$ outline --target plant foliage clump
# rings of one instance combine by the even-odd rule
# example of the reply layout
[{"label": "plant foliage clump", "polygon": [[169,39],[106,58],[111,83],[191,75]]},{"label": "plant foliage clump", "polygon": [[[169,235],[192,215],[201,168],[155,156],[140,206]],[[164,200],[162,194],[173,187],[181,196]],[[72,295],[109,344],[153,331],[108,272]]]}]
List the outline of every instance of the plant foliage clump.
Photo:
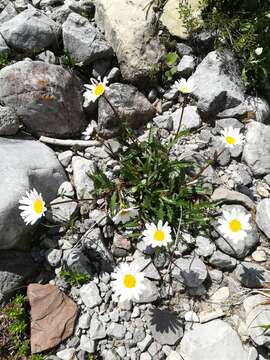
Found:
[{"label": "plant foliage clump", "polygon": [[[269,76],[270,68],[270,49],[269,45],[270,39],[269,23],[270,13],[270,2],[266,0],[200,0],[200,16],[194,13],[186,0],[182,0],[180,4],[180,16],[183,20],[188,32],[191,33],[200,29],[205,30],[210,33],[216,35],[216,47],[220,49],[225,48],[230,48],[238,58],[242,66],[242,77],[246,85],[259,90],[262,84],[266,81]],[[262,48],[262,53],[258,55],[255,51],[258,48]]]},{"label": "plant foliage clump", "polygon": [[143,226],[147,222],[156,222],[159,220],[167,221],[176,232],[180,220],[182,230],[198,230],[204,227],[208,223],[209,217],[207,211],[210,205],[206,189],[198,182],[192,185],[188,184],[194,174],[194,164],[189,161],[174,159],[171,155],[171,151],[178,139],[174,139],[168,142],[163,144],[158,135],[150,129],[148,137],[143,140],[136,139],[131,129],[126,128],[125,131],[126,136],[122,136],[119,140],[122,145],[122,149],[118,155],[118,160],[120,165],[120,169],[117,181],[110,180],[102,170],[98,169],[96,173],[88,175],[94,180],[97,196],[105,199],[108,205],[112,216],[121,208],[136,207],[139,211],[139,217],[136,221],[132,221],[126,225],[127,227],[134,226]]}]

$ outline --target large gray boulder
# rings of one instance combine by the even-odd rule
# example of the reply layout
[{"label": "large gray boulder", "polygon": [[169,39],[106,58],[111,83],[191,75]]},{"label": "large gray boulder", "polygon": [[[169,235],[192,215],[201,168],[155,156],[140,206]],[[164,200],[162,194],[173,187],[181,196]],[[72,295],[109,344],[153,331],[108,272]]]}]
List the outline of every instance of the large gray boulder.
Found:
[{"label": "large gray boulder", "polygon": [[248,358],[237,332],[227,323],[221,320],[216,320],[203,324],[193,324],[191,330],[185,332],[184,336],[177,350],[184,360],[215,360],[217,359],[224,360],[247,360]]},{"label": "large gray boulder", "polygon": [[1,199],[0,206],[0,249],[22,248],[26,244],[31,242],[31,234],[34,228],[30,225],[26,226],[22,219],[18,208],[20,199],[30,190],[34,188],[43,194],[44,200],[48,203],[56,197],[58,188],[62,182],[66,180],[65,173],[53,151],[46,146],[38,142],[30,140],[25,140],[0,138],[0,172],[1,176],[0,185],[0,195]]},{"label": "large gray boulder", "polygon": [[113,52],[111,46],[106,42],[104,38],[98,30],[84,17],[79,15],[80,14],[71,13],[63,25],[62,29],[63,31],[63,37],[64,47],[68,52],[72,59],[81,64],[86,65],[94,61],[111,56]]},{"label": "large gray boulder", "polygon": [[41,12],[30,5],[29,8],[7,21],[0,26],[0,32],[8,45],[13,49],[24,52],[40,52],[48,47],[57,46],[61,28],[58,24]]},{"label": "large gray boulder", "polygon": [[10,52],[10,50],[1,34],[0,35],[0,56],[4,56],[3,57],[7,56]]},{"label": "large gray boulder", "polygon": [[5,67],[0,72],[0,100],[6,105],[14,108],[24,124],[31,133],[38,136],[43,135],[54,137],[71,137],[78,136],[85,127],[85,117],[82,106],[83,99],[81,93],[82,85],[79,79],[71,72],[59,66],[38,61],[25,60]]},{"label": "large gray boulder", "polygon": [[34,275],[38,268],[38,264],[34,262],[32,257],[29,252],[25,252],[13,250],[7,251],[1,251],[0,256],[0,300],[2,296],[6,297],[16,290],[23,284],[25,280],[30,279],[31,276]]},{"label": "large gray boulder", "polygon": [[106,39],[113,48],[115,52],[120,65],[121,71],[124,79],[129,81],[138,83],[143,80],[148,79],[153,65],[159,62],[164,54],[164,48],[160,43],[158,39],[155,35],[155,23],[153,20],[154,14],[151,3],[146,17],[147,2],[144,0],[114,0],[113,2],[105,0],[94,0],[96,8],[96,20],[99,26],[104,30]]},{"label": "large gray boulder", "polygon": [[[151,120],[155,112],[153,107],[146,97],[133,86],[125,84],[115,83],[110,86],[110,90],[106,94],[107,98],[121,117],[126,119],[130,127],[135,129],[146,123],[147,121]],[[119,132],[122,125],[111,107],[105,99],[101,97],[98,106],[98,126],[100,135],[107,138],[116,136]]]},{"label": "large gray boulder", "polygon": [[261,176],[266,175],[270,173],[270,127],[258,122],[252,121],[247,125],[246,140],[245,145],[243,151],[242,159],[250,168],[254,175]]},{"label": "large gray boulder", "polygon": [[198,99],[198,109],[204,117],[213,117],[220,112],[226,109],[234,107],[238,105],[244,101],[244,95],[237,67],[231,54],[226,52],[222,53],[222,54],[216,51],[213,51],[208,54],[198,66],[195,72],[191,77],[194,81],[195,89],[193,93]]}]

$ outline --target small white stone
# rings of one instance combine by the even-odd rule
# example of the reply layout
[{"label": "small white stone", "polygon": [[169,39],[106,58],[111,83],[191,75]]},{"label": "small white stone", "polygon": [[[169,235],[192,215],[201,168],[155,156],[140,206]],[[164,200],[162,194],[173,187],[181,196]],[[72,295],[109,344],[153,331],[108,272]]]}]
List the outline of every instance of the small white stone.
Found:
[{"label": "small white stone", "polygon": [[221,303],[228,299],[230,295],[230,291],[228,287],[223,287],[219,289],[211,296],[211,301],[215,302],[216,303]]},{"label": "small white stone", "polygon": [[185,321],[190,322],[200,322],[199,318],[196,313],[192,311],[188,311],[187,313],[186,311],[185,317]]},{"label": "small white stone", "polygon": [[224,316],[225,314],[222,309],[219,309],[214,311],[208,312],[204,311],[199,314],[200,323],[205,323],[210,321]]},{"label": "small white stone", "polygon": [[181,355],[180,357],[180,354],[175,351],[172,351],[169,355],[166,360],[181,360],[183,359]]},{"label": "small white stone", "polygon": [[261,250],[257,250],[253,252],[252,255],[253,260],[255,260],[257,262],[263,262],[267,261],[267,256],[265,252],[266,251]]},{"label": "small white stone", "polygon": [[73,360],[76,358],[74,357],[76,352],[75,348],[68,348],[66,349],[65,349],[56,353],[57,357],[61,359],[62,360]]}]

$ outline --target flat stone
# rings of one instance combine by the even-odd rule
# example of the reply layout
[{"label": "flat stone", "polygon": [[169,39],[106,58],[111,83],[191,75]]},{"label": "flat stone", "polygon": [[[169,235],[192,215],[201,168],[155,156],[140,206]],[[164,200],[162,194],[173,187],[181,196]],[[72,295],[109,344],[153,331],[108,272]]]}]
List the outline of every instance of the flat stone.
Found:
[{"label": "flat stone", "polygon": [[97,60],[105,58],[111,56],[113,52],[111,47],[105,40],[99,31],[89,22],[87,18],[75,13],[71,13],[66,20],[62,26],[64,47],[68,52],[71,58],[77,62],[83,65],[87,65]]},{"label": "flat stone", "polygon": [[186,286],[192,288],[196,288],[200,286],[205,280],[208,274],[207,269],[204,263],[197,257],[192,257],[180,258],[175,261],[175,265],[173,265],[172,270],[172,276],[179,281],[184,282]]},{"label": "flat stone", "polygon": [[[144,81],[149,80],[151,71],[153,64],[158,63],[161,59],[165,52],[163,46],[155,35],[155,25],[153,21],[154,14],[152,5],[149,9],[148,16],[146,16],[145,0],[114,0],[113,4],[105,0],[95,0],[96,11],[95,16],[97,24],[104,30],[106,39],[113,48],[116,54],[121,70],[123,78],[128,81],[141,83]],[[127,18],[128,20],[128,32],[127,29]]]},{"label": "flat stone", "polygon": [[87,307],[92,308],[102,303],[102,298],[100,297],[99,290],[97,286],[94,282],[90,282],[90,283],[83,285],[80,289],[80,295],[82,299],[83,302]]},{"label": "flat stone", "polygon": [[179,73],[186,76],[191,74],[195,67],[195,59],[193,56],[189,55],[184,55],[181,59],[178,65],[177,64],[177,69]]},{"label": "flat stone", "polygon": [[210,299],[214,302],[217,303],[222,303],[228,299],[230,295],[230,291],[229,287],[221,287],[212,295]]},{"label": "flat stone", "polygon": [[74,330],[78,311],[77,305],[68,297],[54,285],[46,284],[47,285],[35,284],[30,284],[27,289],[27,297],[28,297],[31,309],[31,353],[38,353],[52,348],[56,346],[72,335]]},{"label": "flat stone", "polygon": [[220,320],[216,320],[203,324],[194,324],[192,330],[185,332],[183,339],[177,349],[177,352],[186,360],[215,360],[218,358],[221,360],[247,360],[246,353],[238,335],[232,327],[224,321]]},{"label": "flat stone", "polygon": [[248,329],[248,333],[254,343],[259,346],[266,346],[269,350],[270,346],[270,339],[268,333],[260,326],[264,325],[268,325],[270,323],[270,319],[269,304],[262,304],[266,301],[268,301],[267,297],[260,294],[256,294],[258,295],[253,295],[248,297],[244,300],[243,304],[246,314],[246,325]]},{"label": "flat stone", "polygon": [[81,315],[79,319],[79,323],[78,324],[79,328],[84,329],[88,329],[90,325],[90,319],[91,321],[90,315],[89,313],[85,313]]},{"label": "flat stone", "polygon": [[148,334],[146,334],[145,338],[140,342],[137,344],[138,347],[141,351],[142,352],[146,350],[153,340],[153,338]]},{"label": "flat stone", "polygon": [[164,345],[174,345],[183,337],[183,333],[182,322],[175,313],[170,312],[166,310],[161,310],[157,308],[154,308],[149,311],[149,321],[148,326],[151,332],[153,337],[159,344]]},{"label": "flat stone", "polygon": [[249,166],[253,174],[257,176],[261,176],[266,175],[270,173],[270,127],[261,123],[255,121],[251,121],[246,127],[247,130],[245,138],[246,139],[243,151],[242,160],[244,162]]},{"label": "flat stone", "polygon": [[72,162],[73,176],[74,184],[78,198],[81,199],[86,198],[93,197],[92,191],[93,192],[94,190],[94,184],[92,180],[88,175],[88,173],[92,173],[95,171],[96,167],[94,162],[90,160],[88,160],[79,156],[75,156],[72,158]]},{"label": "flat stone", "polygon": [[73,360],[76,353],[76,349],[74,348],[68,348],[57,352],[56,354],[59,359],[64,360]]},{"label": "flat stone", "polygon": [[236,267],[237,263],[236,259],[235,259],[224,253],[218,250],[213,253],[213,254],[209,259],[209,263],[215,267],[221,270],[225,270],[230,271],[234,269]]},{"label": "flat stone", "polygon": [[248,288],[262,288],[266,283],[270,282],[270,271],[268,271],[263,267],[259,264],[246,262],[241,262],[237,267],[234,273],[236,277],[241,283],[244,286]]},{"label": "flat stone", "polygon": [[57,267],[59,264],[61,260],[62,256],[62,250],[58,249],[51,249],[46,252],[46,258],[49,264],[53,267]]},{"label": "flat stone", "polygon": [[78,208],[78,204],[76,201],[72,201],[69,197],[63,196],[62,197],[58,197],[51,202],[50,205],[51,218],[53,222],[60,223],[68,223],[74,216]]},{"label": "flat stone", "polygon": [[214,243],[210,241],[210,239],[206,237],[202,236],[197,236],[196,239],[196,254],[199,256],[207,257],[211,256],[216,249],[216,247]]},{"label": "flat stone", "polygon": [[236,191],[230,190],[224,187],[225,186],[221,186],[216,189],[215,190],[210,198],[214,201],[221,202],[229,204],[239,204],[244,206],[248,209],[253,209],[255,205],[253,201],[246,195]]},{"label": "flat stone", "polygon": [[39,52],[51,46],[56,46],[60,32],[60,26],[55,22],[44,14],[30,5],[29,8],[7,21],[0,26],[0,33],[8,45],[10,47],[18,51],[27,52],[35,51]]},{"label": "flat stone", "polygon": [[82,84],[78,77],[71,71],[67,70],[60,66],[45,63],[41,61],[23,60],[10,65],[6,66],[0,70],[0,100],[4,105],[15,108],[17,114],[29,132],[36,136],[46,136],[60,138],[68,138],[80,135],[85,128],[85,117],[82,106],[83,99],[82,94]]}]

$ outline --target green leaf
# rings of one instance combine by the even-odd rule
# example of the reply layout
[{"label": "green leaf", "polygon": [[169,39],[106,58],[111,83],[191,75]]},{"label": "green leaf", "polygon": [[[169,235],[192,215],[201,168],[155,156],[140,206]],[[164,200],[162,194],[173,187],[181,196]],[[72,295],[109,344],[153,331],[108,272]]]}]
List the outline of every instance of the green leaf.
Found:
[{"label": "green leaf", "polygon": [[178,59],[178,56],[176,52],[169,52],[166,57],[166,64],[171,67],[172,65],[173,67],[176,63]]}]

